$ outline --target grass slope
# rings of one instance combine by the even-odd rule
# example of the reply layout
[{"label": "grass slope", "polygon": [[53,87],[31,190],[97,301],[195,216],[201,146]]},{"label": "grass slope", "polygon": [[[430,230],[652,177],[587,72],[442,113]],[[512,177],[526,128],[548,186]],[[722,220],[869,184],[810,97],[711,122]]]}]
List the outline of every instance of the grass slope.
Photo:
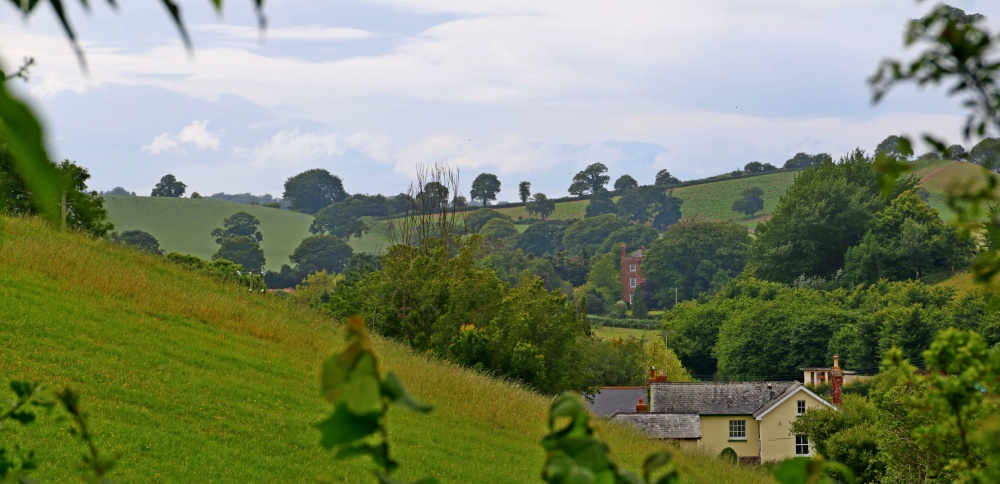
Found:
[{"label": "grass slope", "polygon": [[[208,259],[219,249],[210,233],[213,229],[221,227],[225,218],[241,211],[249,213],[261,220],[260,230],[263,236],[261,246],[264,251],[267,269],[278,270],[282,264],[290,264],[289,257],[302,240],[310,235],[309,228],[313,219],[311,215],[266,207],[211,199],[200,199],[156,197],[105,196],[105,205],[116,231],[143,230],[155,236],[165,252],[175,251]],[[384,234],[377,229],[361,239],[352,238],[348,243],[357,251],[375,253],[387,246]]]},{"label": "grass slope", "polygon": [[[0,218],[0,342],[0,379],[29,379],[57,386],[71,385],[83,391],[83,402],[100,447],[121,457],[112,478],[120,482],[151,481],[202,482],[280,482],[322,479],[335,481],[373,482],[366,459],[339,461],[318,445],[319,433],[311,427],[331,410],[317,393],[320,362],[342,343],[341,330],[334,324],[278,298],[251,294],[184,271],[158,258],[73,234],[53,231],[39,221]],[[510,384],[420,356],[393,342],[375,339],[383,366],[398,372],[412,394],[436,407],[428,416],[394,408],[389,418],[393,452],[403,465],[396,477],[406,480],[433,474],[445,482],[536,482],[545,456],[538,442],[544,433],[549,399]],[[12,426],[1,431],[0,439],[37,450],[41,467],[31,475],[40,482],[73,481],[83,445],[67,436],[64,424],[49,416],[28,427]],[[760,470],[742,469],[701,454],[680,454],[679,464],[692,482],[765,482],[771,479]],[[598,428],[620,463],[638,471],[644,456],[662,445],[639,437],[628,429],[601,423]]]}]

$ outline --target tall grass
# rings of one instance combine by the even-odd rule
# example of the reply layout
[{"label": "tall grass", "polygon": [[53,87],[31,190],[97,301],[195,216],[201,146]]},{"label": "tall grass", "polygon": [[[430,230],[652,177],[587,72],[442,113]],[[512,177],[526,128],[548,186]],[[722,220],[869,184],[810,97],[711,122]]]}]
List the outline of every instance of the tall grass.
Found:
[{"label": "tall grass", "polygon": [[[323,479],[352,482],[372,482],[366,460],[337,461],[319,447],[319,433],[311,427],[330,410],[318,393],[318,374],[322,360],[342,344],[339,326],[283,300],[253,294],[171,266],[159,258],[73,234],[55,232],[36,220],[5,219],[0,229],[0,378],[33,380],[79,388],[99,445],[121,458],[113,477],[118,481],[229,482],[267,482]],[[445,482],[536,482],[545,456],[538,442],[544,434],[549,397],[412,352],[398,343],[375,338],[382,365],[398,373],[412,394],[436,407],[428,416],[394,410],[388,418],[394,452],[403,465],[398,477],[406,479],[435,474]],[[3,430],[0,437],[39,450],[40,468],[32,475],[41,482],[72,481],[82,448],[65,434],[67,424],[50,417],[33,426]],[[709,456],[682,454],[679,462],[694,482],[753,482],[770,480],[765,473],[730,466]],[[628,429],[601,423],[600,431],[623,466],[638,470],[645,455],[664,444],[646,440]]]}]

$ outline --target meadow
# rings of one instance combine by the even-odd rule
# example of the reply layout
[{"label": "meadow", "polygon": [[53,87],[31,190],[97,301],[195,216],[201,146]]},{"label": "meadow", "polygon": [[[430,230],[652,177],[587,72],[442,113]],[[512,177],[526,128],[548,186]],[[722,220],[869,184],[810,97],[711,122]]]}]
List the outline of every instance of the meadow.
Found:
[{"label": "meadow", "polygon": [[[117,469],[110,476],[114,481],[227,482],[321,481],[372,482],[371,465],[363,459],[340,461],[319,446],[319,432],[312,427],[332,410],[318,394],[320,363],[343,343],[339,325],[279,297],[253,294],[170,265],[161,258],[78,235],[56,231],[36,220],[0,219],[0,341],[0,379],[23,379],[79,389],[97,442],[105,452],[119,456]],[[421,355],[391,341],[374,338],[382,367],[397,372],[413,395],[435,407],[431,414],[419,415],[393,408],[388,418],[393,452],[403,466],[394,476],[407,481],[432,474],[445,482],[537,482],[545,456],[539,442],[545,431],[550,397]],[[5,427],[0,435],[1,441],[35,449],[41,466],[30,475],[39,482],[75,481],[82,444],[68,436],[66,422],[45,414],[33,425]],[[689,482],[771,482],[765,470],[737,467],[700,453],[678,453],[677,463]],[[645,455],[663,446],[626,428],[598,422],[598,433],[609,443],[613,457],[626,467],[638,471]]]}]

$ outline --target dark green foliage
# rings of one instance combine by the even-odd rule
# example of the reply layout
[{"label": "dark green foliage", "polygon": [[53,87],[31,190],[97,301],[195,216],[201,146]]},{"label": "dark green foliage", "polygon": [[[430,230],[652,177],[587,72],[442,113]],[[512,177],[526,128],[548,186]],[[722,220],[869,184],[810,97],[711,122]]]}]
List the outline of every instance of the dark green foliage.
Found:
[{"label": "dark green foliage", "polygon": [[616,209],[610,192],[602,188],[593,194],[590,199],[585,211],[585,218],[594,217],[606,214],[614,214]]},{"label": "dark green foliage", "polygon": [[649,315],[647,306],[644,297],[641,297],[641,292],[639,297],[634,297],[632,307],[632,313],[631,317],[635,319],[647,319]]},{"label": "dark green foliage", "polygon": [[542,193],[535,193],[533,196],[531,201],[527,203],[527,212],[531,215],[537,215],[544,221],[546,217],[555,211],[555,202]]},{"label": "dark green foliage", "polygon": [[943,154],[945,159],[954,160],[968,160],[969,154],[963,146],[959,144],[953,144],[947,148]]},{"label": "dark green foliage", "polygon": [[764,210],[763,190],[758,187],[752,187],[741,191],[741,197],[733,202],[732,206],[732,210],[752,217],[756,213]]},{"label": "dark green foliage", "polygon": [[[88,192],[86,182],[91,178],[88,170],[68,160],[58,164],[47,162],[46,170],[51,169],[59,181],[52,186],[58,190],[60,198],[65,193],[66,223],[67,227],[82,231],[96,237],[103,237],[115,227],[107,219],[107,214],[102,197],[93,191]],[[40,209],[24,178],[17,170],[17,162],[9,146],[0,139],[0,213],[19,215],[34,215],[45,212],[48,208]],[[61,200],[52,206],[58,210],[62,204]]]},{"label": "dark green foliage", "polygon": [[650,223],[655,229],[662,230],[680,220],[681,216],[680,206],[684,202],[661,186],[645,186],[627,190],[620,198],[616,204],[617,213],[623,219],[640,224]]},{"label": "dark green foliage", "polygon": [[265,263],[265,259],[263,251],[260,247],[259,242],[252,238],[244,236],[236,236],[222,239],[219,250],[212,257],[213,260],[224,259],[240,265],[245,269],[252,272],[260,272],[263,268]]},{"label": "dark green foliage", "polygon": [[746,164],[743,171],[747,173],[762,173],[778,169],[775,166],[769,163],[762,163],[758,161],[754,161]]},{"label": "dark green foliage", "polygon": [[899,280],[911,278],[915,279],[935,270],[952,271],[963,268],[971,261],[975,248],[974,243],[955,228],[944,223],[936,211],[931,208],[912,191],[907,191],[894,199],[890,205],[874,215],[868,223],[866,232],[859,245],[849,249],[845,257],[845,278],[854,283],[871,283],[881,279]]},{"label": "dark green foliage", "polygon": [[621,193],[628,189],[635,188],[639,186],[638,182],[634,178],[629,175],[625,174],[618,178],[615,182],[613,186],[615,191]]},{"label": "dark green foliage", "polygon": [[859,243],[872,216],[887,205],[894,196],[912,188],[916,182],[912,177],[902,179],[888,199],[881,196],[878,180],[873,171],[874,160],[858,149],[835,164],[828,162],[802,172],[782,196],[770,219],[757,225],[756,237],[748,254],[747,270],[756,277],[789,283],[801,275],[809,277],[831,277],[844,267],[844,258],[849,248]]},{"label": "dark green foliage", "polygon": [[[223,192],[219,192],[206,197],[206,198],[222,200],[246,204],[254,204],[266,206],[267,204],[277,202],[272,195],[268,194],[260,195],[255,195],[249,192],[236,194],[228,194]],[[195,198],[192,193],[192,198]]]},{"label": "dark green foliage", "polygon": [[122,196],[136,196],[136,192],[130,192],[121,186],[117,186],[112,189],[106,192],[99,192],[99,195]]},{"label": "dark green foliage", "polygon": [[[545,482],[561,484],[571,484],[585,482],[596,482],[614,484],[639,483],[671,484],[680,482],[680,476],[671,464],[672,456],[669,452],[660,452],[650,455],[646,460],[643,467],[643,475],[641,479],[633,473],[620,469],[611,459],[607,445],[594,436],[594,432],[589,423],[590,417],[579,398],[574,394],[568,392],[558,396],[553,402],[549,414],[549,433],[542,439],[542,444],[546,451],[546,460],[541,477]],[[653,473],[660,473],[659,477],[654,480]],[[667,466],[666,472],[659,470]]]},{"label": "dark green foliage", "polygon": [[498,240],[507,239],[516,236],[518,233],[517,229],[513,223],[507,218],[495,218],[488,221],[479,232],[484,237]]},{"label": "dark green foliage", "polygon": [[647,280],[653,282],[659,290],[655,297],[662,306],[673,305],[675,297],[674,288],[678,288],[680,300],[690,299],[740,274],[745,264],[746,253],[751,243],[751,238],[743,226],[730,222],[693,219],[686,219],[666,230],[661,237],[651,244],[641,267]]},{"label": "dark green foliage", "polygon": [[484,206],[488,205],[490,201],[496,200],[497,195],[501,189],[501,183],[496,175],[488,173],[482,173],[476,177],[471,186],[470,195],[471,199],[481,201]]},{"label": "dark green foliage", "polygon": [[531,224],[528,228],[515,243],[515,247],[536,256],[541,256],[547,253],[554,253],[562,249],[563,234],[569,225],[568,221],[558,220],[551,221],[542,221]]},{"label": "dark green foliage", "polygon": [[223,220],[223,227],[214,229],[211,233],[217,244],[221,244],[224,239],[238,236],[247,237],[260,242],[263,238],[261,232],[257,229],[261,222],[254,216],[245,212],[237,212]]},{"label": "dark green foliage", "polygon": [[682,182],[676,177],[670,174],[667,169],[661,169],[656,175],[654,184],[658,186],[665,186],[676,185]]},{"label": "dark green foliage", "polygon": [[164,197],[180,197],[186,192],[186,184],[177,180],[172,174],[167,174],[161,178],[159,182],[154,187],[151,193],[151,196]]},{"label": "dark green foliage", "polygon": [[299,273],[305,275],[320,271],[325,271],[331,273],[339,273],[343,271],[353,254],[353,249],[340,238],[330,235],[314,235],[304,239],[289,258],[296,266]]},{"label": "dark green foliage", "polygon": [[721,459],[735,464],[738,459],[738,454],[730,447],[725,447],[720,453],[719,458]]},{"label": "dark green foliage", "polygon": [[902,137],[894,135],[891,135],[879,143],[875,150],[875,154],[884,154],[897,159],[906,160],[913,155],[913,151],[908,140]]},{"label": "dark green foliage", "polygon": [[799,152],[784,163],[783,168],[786,169],[801,169],[809,167],[822,165],[824,163],[832,161],[832,157],[828,154],[824,153],[820,153],[815,155],[810,155],[805,153]]},{"label": "dark green foliage", "polygon": [[608,169],[603,163],[594,163],[577,173],[574,177],[569,192],[573,195],[581,195],[589,193],[595,193],[606,185],[610,180],[610,176],[606,175]]},{"label": "dark green foliage", "polygon": [[595,387],[640,385],[645,383],[646,371],[645,364],[646,352],[643,341],[633,338],[624,339],[616,338],[609,341],[597,339],[590,339],[585,342],[591,347],[585,350],[588,360],[587,367],[590,374],[590,384]]},{"label": "dark green foliage", "polygon": [[573,255],[589,255],[599,251],[604,242],[611,233],[627,227],[628,223],[614,215],[606,214],[598,216],[581,219],[571,224],[565,231],[563,236],[562,247],[569,253]]},{"label": "dark green foliage", "polygon": [[[363,321],[356,316],[347,320],[346,329],[348,346],[341,352],[332,356],[324,362],[321,380],[321,390],[325,399],[334,406],[333,414],[315,426],[322,434],[321,445],[328,449],[337,449],[336,459],[344,459],[364,455],[369,456],[379,469],[377,474],[380,483],[395,483],[389,476],[399,465],[390,455],[387,425],[389,405],[395,404],[413,411],[424,413],[429,412],[431,408],[419,402],[406,392],[400,379],[391,372],[382,374],[378,367],[378,361],[365,330]],[[432,479],[424,479],[424,483],[437,482]],[[377,445],[373,441],[376,437],[381,441]]]},{"label": "dark green foliage", "polygon": [[643,225],[629,225],[629,226],[616,230],[607,236],[597,252],[620,254],[621,243],[625,243],[628,250],[651,246],[652,243],[660,237],[660,232],[654,228]]},{"label": "dark green foliage", "polygon": [[518,191],[519,197],[522,203],[527,203],[531,195],[530,191],[531,183],[526,181],[521,181],[519,185]]},{"label": "dark green foliage", "polygon": [[264,277],[265,282],[267,287],[275,289],[293,288],[305,277],[298,271],[287,264],[282,264],[278,272],[272,271],[267,271]]},{"label": "dark green foliage", "polygon": [[510,217],[493,209],[486,208],[473,211],[469,213],[465,216],[465,220],[466,230],[470,233],[478,233],[490,220],[497,219],[503,219],[509,221],[511,221]]},{"label": "dark green foliage", "polygon": [[993,170],[1000,170],[1000,138],[985,138],[976,144],[969,153],[969,161]]},{"label": "dark green foliage", "polygon": [[289,178],[284,184],[283,198],[289,202],[291,209],[310,214],[314,214],[323,208],[333,203],[344,201],[348,196],[343,187],[342,180],[338,177],[331,174],[326,169],[311,169]]},{"label": "dark green foliage", "polygon": [[351,200],[328,205],[317,212],[310,227],[310,232],[314,234],[326,234],[345,239],[352,237],[360,238],[370,231],[370,227],[362,221],[352,206]]},{"label": "dark green foliage", "polygon": [[157,255],[163,255],[163,251],[161,250],[157,239],[152,235],[146,232],[139,230],[130,230],[119,234],[112,232],[107,238],[114,243],[130,246]]}]

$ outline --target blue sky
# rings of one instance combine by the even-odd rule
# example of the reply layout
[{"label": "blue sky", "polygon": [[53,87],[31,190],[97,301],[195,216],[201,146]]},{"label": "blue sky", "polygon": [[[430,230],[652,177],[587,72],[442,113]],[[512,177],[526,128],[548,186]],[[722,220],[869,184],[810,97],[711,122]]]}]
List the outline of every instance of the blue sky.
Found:
[{"label": "blue sky", "polygon": [[[38,62],[30,82],[16,85],[41,109],[52,136],[52,152],[90,168],[92,189],[108,189],[120,185],[144,195],[167,172],[202,194],[246,192],[280,194],[285,178],[317,166],[343,177],[347,191],[392,194],[406,190],[418,163],[448,163],[460,169],[465,188],[481,172],[497,173],[504,187],[499,199],[514,200],[519,181],[531,181],[535,191],[563,197],[574,173],[592,162],[606,163],[613,179],[626,173],[647,184],[662,167],[684,180],[727,172],[756,160],[779,165],[798,151],[843,154],[857,146],[870,150],[888,134],[930,132],[959,142],[962,117],[957,101],[937,92],[901,87],[879,106],[872,106],[865,81],[884,56],[901,56],[905,20],[920,15],[932,6],[902,0],[775,1],[557,0],[380,0],[267,2],[269,27],[262,42],[249,3],[228,2],[221,18],[202,0],[181,2],[196,47],[192,58],[185,52],[170,21],[157,2],[125,3],[117,14],[98,1],[88,16],[73,1],[72,14],[90,66],[89,76],[82,73],[65,38],[47,11],[22,22],[12,8],[0,23],[0,57],[8,68],[30,55]],[[1000,19],[1000,4],[965,0],[955,5]]]}]

